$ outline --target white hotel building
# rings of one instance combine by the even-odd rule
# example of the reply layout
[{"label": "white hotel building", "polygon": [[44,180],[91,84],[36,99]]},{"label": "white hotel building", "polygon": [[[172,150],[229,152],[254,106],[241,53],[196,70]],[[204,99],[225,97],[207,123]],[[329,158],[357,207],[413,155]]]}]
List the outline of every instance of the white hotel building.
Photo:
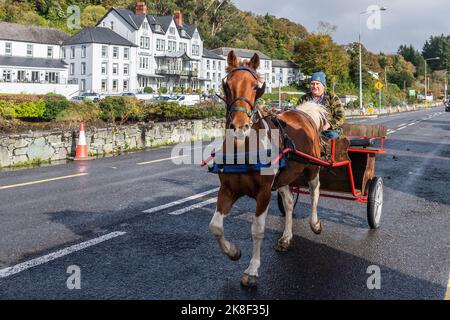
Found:
[{"label": "white hotel building", "polygon": [[36,27],[4,22],[0,22],[0,93],[12,93],[19,94],[23,93],[34,94],[45,94],[51,92],[64,95],[69,97],[78,94],[78,86],[69,84],[68,79],[68,68],[61,55],[61,44],[70,37],[65,33],[56,29]]},{"label": "white hotel building", "polygon": [[142,92],[146,87],[150,87],[156,92],[159,87],[166,87],[170,93],[177,87],[197,89],[201,88],[205,92],[213,91],[220,93],[222,89],[221,80],[226,76],[227,56],[232,49],[240,59],[250,59],[254,53],[258,54],[261,62],[257,71],[266,82],[266,91],[269,92],[280,84],[276,75],[282,74],[282,87],[299,81],[299,68],[291,61],[274,60],[260,51],[234,48],[218,48],[211,50],[204,48],[200,33],[194,25],[184,23],[181,11],[175,11],[173,16],[154,16],[147,14],[147,8],[144,2],[138,2],[135,11],[112,7],[96,26],[86,28],[71,37],[60,30],[0,22],[0,93],[39,93],[56,92],[69,97],[85,92],[92,92],[108,94],[119,94],[123,92]]},{"label": "white hotel building", "polygon": [[67,63],[69,71],[69,83],[78,84],[81,92],[92,92],[108,94],[116,94],[124,92],[136,92],[137,79],[136,50],[137,46],[110,29],[98,27],[89,27],[84,29],[69,39],[65,41],[62,47],[63,60]]}]

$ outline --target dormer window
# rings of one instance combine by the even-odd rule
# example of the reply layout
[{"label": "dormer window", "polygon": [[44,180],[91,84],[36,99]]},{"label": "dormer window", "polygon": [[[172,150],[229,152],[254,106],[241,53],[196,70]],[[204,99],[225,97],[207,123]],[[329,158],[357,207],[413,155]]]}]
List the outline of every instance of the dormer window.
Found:
[{"label": "dormer window", "polygon": [[144,30],[148,30],[149,26],[147,22],[143,22],[143,28]]},{"label": "dormer window", "polygon": [[114,30],[114,22],[112,21],[111,20],[110,25],[111,30]]},{"label": "dormer window", "polygon": [[169,34],[175,35],[175,28],[174,27],[170,27],[169,32],[171,33]]},{"label": "dormer window", "polygon": [[188,35],[186,31],[184,29],[183,31],[182,29],[181,34],[183,37],[188,37]]},{"label": "dormer window", "polygon": [[155,31],[158,32],[163,32],[162,27],[159,25],[155,25]]}]

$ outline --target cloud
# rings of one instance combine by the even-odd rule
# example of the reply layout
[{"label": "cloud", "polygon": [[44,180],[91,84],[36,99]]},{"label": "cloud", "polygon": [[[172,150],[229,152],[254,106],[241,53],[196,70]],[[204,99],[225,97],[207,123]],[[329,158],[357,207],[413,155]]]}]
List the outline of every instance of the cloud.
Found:
[{"label": "cloud", "polygon": [[319,21],[325,21],[338,26],[337,30],[333,35],[334,40],[340,44],[347,44],[358,40],[360,12],[364,11],[371,5],[385,6],[388,10],[381,13],[381,30],[370,30],[365,27],[367,15],[362,16],[361,22],[362,30],[362,42],[370,51],[390,53],[396,52],[401,44],[412,44],[416,49],[421,50],[426,40],[432,35],[450,34],[450,6],[448,0],[388,0],[377,2],[370,0],[318,0],[314,1],[296,0],[232,0],[239,9],[259,14],[269,14],[279,17],[284,17],[303,25],[310,31],[316,31]]}]

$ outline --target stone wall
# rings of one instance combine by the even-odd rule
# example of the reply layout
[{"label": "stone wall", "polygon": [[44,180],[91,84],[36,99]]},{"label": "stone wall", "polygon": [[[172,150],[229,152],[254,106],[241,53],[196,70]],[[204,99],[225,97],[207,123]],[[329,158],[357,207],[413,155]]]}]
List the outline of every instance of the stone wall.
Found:
[{"label": "stone wall", "polygon": [[[182,120],[174,122],[140,124],[125,126],[118,126],[102,128],[86,127],[86,138],[90,156],[101,156],[128,151],[197,140],[209,140],[224,133],[224,120],[209,119],[207,120]],[[52,161],[63,160],[74,155],[79,133],[77,129],[68,131],[32,132],[25,134],[4,136],[0,134],[0,167],[7,167],[22,164],[26,162],[39,160],[44,161]]]}]

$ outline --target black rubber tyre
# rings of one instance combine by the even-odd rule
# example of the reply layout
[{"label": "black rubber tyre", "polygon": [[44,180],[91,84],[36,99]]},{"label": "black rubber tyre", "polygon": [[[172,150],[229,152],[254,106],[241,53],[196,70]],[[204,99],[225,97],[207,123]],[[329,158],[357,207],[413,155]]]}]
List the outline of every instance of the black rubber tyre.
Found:
[{"label": "black rubber tyre", "polygon": [[383,181],[381,177],[374,177],[369,183],[369,187],[367,207],[367,215],[368,223],[371,229],[375,229],[379,228],[381,218],[383,202]]},{"label": "black rubber tyre", "polygon": [[[279,194],[281,193],[277,193],[277,199],[278,207],[280,211],[282,216],[285,216],[285,211],[281,195]],[[297,193],[292,193],[294,202],[294,208],[293,208],[294,210],[297,203],[299,196],[299,194]],[[295,215],[295,211],[293,211],[293,216]]]}]

